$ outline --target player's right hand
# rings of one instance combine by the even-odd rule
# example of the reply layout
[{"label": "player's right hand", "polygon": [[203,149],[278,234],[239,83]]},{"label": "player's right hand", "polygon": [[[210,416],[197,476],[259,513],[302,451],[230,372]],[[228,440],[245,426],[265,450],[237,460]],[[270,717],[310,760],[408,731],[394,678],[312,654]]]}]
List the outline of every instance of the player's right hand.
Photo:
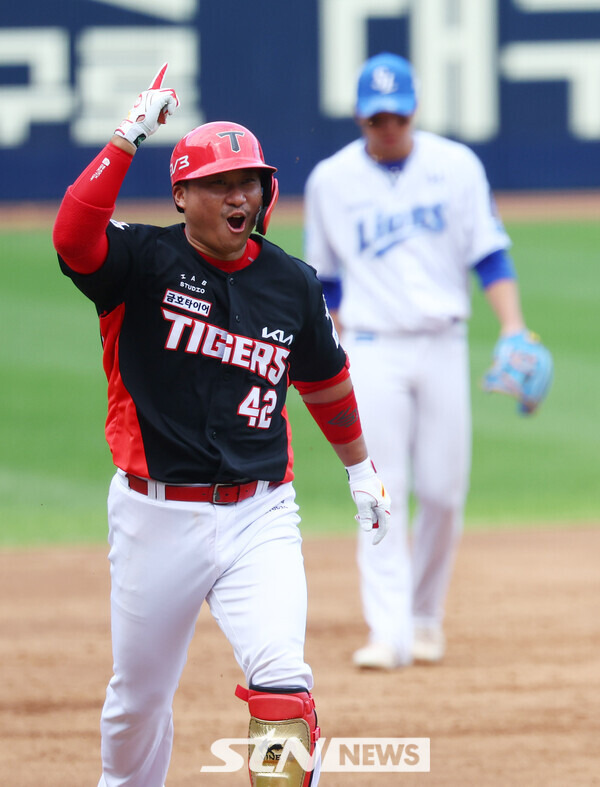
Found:
[{"label": "player's right hand", "polygon": [[179,105],[179,99],[174,89],[162,88],[162,83],[169,64],[165,63],[154,78],[148,89],[139,94],[133,106],[125,118],[117,128],[114,133],[119,135],[126,139],[137,147],[147,138],[156,132],[160,124],[165,124],[167,115],[171,115]]},{"label": "player's right hand", "polygon": [[363,531],[373,531],[373,544],[375,545],[381,542],[389,529],[391,500],[376,472],[372,460],[368,458],[361,463],[346,467],[351,493],[358,511],[355,517]]}]

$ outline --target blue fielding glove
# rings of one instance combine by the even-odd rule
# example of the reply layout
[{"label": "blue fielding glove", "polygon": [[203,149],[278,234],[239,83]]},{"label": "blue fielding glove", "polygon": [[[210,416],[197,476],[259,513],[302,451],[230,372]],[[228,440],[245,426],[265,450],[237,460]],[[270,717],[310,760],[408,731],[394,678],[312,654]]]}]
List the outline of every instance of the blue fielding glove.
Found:
[{"label": "blue fielding glove", "polygon": [[496,392],[512,396],[519,401],[518,410],[521,414],[532,414],[548,394],[553,378],[553,361],[551,353],[541,342],[537,335],[527,330],[516,334],[499,338],[494,348],[492,365],[482,380],[483,391]]}]

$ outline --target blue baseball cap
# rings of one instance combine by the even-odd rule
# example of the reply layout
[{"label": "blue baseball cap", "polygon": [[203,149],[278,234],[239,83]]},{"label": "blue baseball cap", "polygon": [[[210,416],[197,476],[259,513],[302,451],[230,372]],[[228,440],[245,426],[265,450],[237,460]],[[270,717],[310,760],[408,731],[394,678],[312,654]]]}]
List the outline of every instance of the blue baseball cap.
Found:
[{"label": "blue baseball cap", "polygon": [[405,116],[411,116],[416,109],[417,101],[414,72],[410,63],[402,57],[391,53],[383,52],[367,60],[363,66],[359,77],[356,110],[357,117],[368,118],[380,112],[385,112]]}]

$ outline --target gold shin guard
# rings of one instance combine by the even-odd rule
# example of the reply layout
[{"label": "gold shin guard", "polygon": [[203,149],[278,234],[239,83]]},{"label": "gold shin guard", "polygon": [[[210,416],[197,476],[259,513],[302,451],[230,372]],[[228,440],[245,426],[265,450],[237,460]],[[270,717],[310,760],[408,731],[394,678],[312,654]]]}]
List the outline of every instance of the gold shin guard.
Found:
[{"label": "gold shin guard", "polygon": [[257,739],[255,744],[249,744],[249,774],[252,787],[308,787],[312,780],[315,745],[321,733],[317,725],[313,699],[309,692],[292,689],[287,693],[280,689],[266,689],[262,687],[247,690],[238,685],[235,695],[248,702],[251,717],[249,727],[249,739]]}]

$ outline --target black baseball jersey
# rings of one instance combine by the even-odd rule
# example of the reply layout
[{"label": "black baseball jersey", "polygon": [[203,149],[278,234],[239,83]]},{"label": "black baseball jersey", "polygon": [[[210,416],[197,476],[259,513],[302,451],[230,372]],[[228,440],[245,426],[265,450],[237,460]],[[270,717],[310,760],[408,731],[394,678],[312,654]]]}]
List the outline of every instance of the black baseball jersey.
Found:
[{"label": "black baseball jersey", "polygon": [[59,258],[62,270],[96,306],[100,321],[109,398],[106,435],[116,465],[127,472],[169,483],[205,483],[257,479],[277,482],[292,479],[291,433],[284,405],[289,381],[316,382],[334,377],[343,369],[347,358],[337,339],[314,269],[258,235],[253,237],[262,247],[254,262],[235,272],[225,272],[205,260],[186,240],[183,223],[165,228],[113,222],[108,226],[109,254],[99,271],[85,275],[74,272]]}]

